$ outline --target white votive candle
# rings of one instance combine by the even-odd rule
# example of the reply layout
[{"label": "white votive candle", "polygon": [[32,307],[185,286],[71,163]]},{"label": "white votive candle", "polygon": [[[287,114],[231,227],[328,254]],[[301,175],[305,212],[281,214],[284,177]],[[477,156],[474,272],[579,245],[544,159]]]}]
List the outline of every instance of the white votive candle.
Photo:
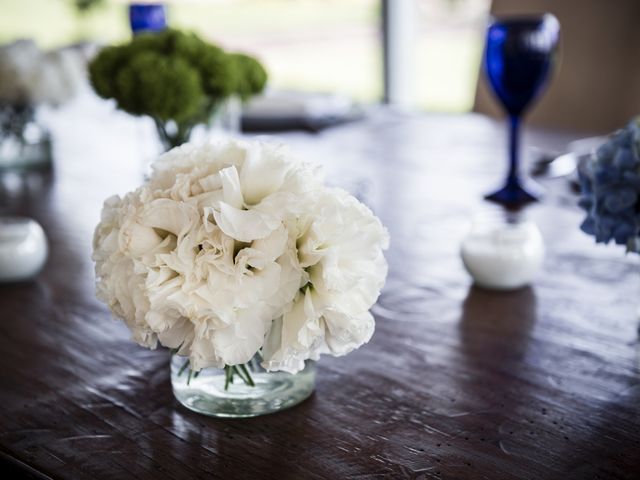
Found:
[{"label": "white votive candle", "polygon": [[516,289],[530,284],[541,267],[544,256],[544,245],[542,236],[539,229],[533,222],[523,220],[501,221],[481,219],[475,222],[470,232],[462,241],[461,255],[465,267],[478,286],[492,289],[505,290]]},{"label": "white votive candle", "polygon": [[0,282],[12,282],[26,280],[35,276],[43,267],[47,259],[48,251],[46,237],[42,228],[35,220],[24,217],[0,217]]}]

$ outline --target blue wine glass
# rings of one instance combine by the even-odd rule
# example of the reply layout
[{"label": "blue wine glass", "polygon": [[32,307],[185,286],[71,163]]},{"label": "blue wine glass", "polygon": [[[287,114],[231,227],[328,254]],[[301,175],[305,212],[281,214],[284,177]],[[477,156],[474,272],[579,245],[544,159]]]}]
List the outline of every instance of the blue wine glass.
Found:
[{"label": "blue wine glass", "polygon": [[522,115],[535,97],[541,92],[546,84],[555,61],[560,32],[560,26],[557,18],[549,13],[537,16],[511,17],[494,20],[488,28],[484,61],[487,77],[494,92],[508,114],[510,127],[509,152],[509,169],[504,186],[496,192],[489,194],[485,198],[511,208],[515,208],[537,200],[539,196],[533,184],[525,184],[519,174],[519,134]]}]

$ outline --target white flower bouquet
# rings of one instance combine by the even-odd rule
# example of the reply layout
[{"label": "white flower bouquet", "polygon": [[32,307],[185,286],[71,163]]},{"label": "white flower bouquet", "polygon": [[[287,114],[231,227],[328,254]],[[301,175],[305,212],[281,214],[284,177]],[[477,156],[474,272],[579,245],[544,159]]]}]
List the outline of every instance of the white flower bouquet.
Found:
[{"label": "white flower bouquet", "polygon": [[244,365],[259,352],[263,368],[269,371],[299,372],[307,359],[318,359],[320,354],[345,355],[368,341],[374,330],[374,319],[368,311],[377,299],[388,269],[382,251],[388,247],[388,232],[370,210],[343,190],[323,186],[319,169],[296,160],[285,146],[258,142],[227,141],[199,145],[185,144],[166,153],[154,164],[154,171],[148,182],[133,192],[106,200],[95,234],[93,258],[96,264],[97,294],[129,328],[136,343],[153,349],[159,343],[188,358],[193,373],[206,367],[231,368]]},{"label": "white flower bouquet", "polygon": [[44,52],[31,40],[20,40],[12,43],[0,46],[0,103],[5,104],[27,106],[34,106],[42,104],[48,104],[56,106],[64,103],[74,97],[87,81],[85,61],[82,54],[79,50],[71,48],[65,48]]},{"label": "white flower bouquet", "polygon": [[86,67],[82,52],[76,48],[66,48],[45,52],[39,49],[32,40],[20,40],[9,44],[0,45],[0,168],[28,168],[47,165],[51,160],[51,144],[48,129],[37,120],[37,108],[42,104],[58,106],[68,101],[77,94],[86,82]]}]

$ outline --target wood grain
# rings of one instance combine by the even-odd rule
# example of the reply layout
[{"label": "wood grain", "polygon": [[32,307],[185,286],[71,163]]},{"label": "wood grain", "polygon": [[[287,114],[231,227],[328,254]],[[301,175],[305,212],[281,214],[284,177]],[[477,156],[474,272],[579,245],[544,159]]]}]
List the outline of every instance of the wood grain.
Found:
[{"label": "wood grain", "polygon": [[[372,207],[391,231],[390,278],[374,311],[378,327],[370,344],[344,358],[324,358],[319,364],[317,390],[309,400],[291,410],[255,419],[219,420],[197,415],[181,407],[171,395],[167,351],[146,351],[129,341],[128,333],[94,297],[90,242],[103,199],[128,190],[141,181],[143,150],[138,140],[150,126],[96,106],[78,123],[76,110],[52,117],[56,139],[56,167],[51,173],[1,177],[1,213],[32,215],[45,226],[52,253],[44,272],[33,282],[0,286],[0,461],[27,478],[81,479],[168,478],[358,479],[363,478],[479,479],[640,479],[640,369],[636,312],[640,282],[636,259],[615,248],[596,246],[578,230],[581,215],[563,180],[548,184],[551,191],[545,202],[528,210],[543,230],[548,249],[543,273],[532,287],[504,294],[471,287],[457,254],[471,214],[484,207],[478,198],[497,184],[504,169],[504,134],[500,125],[479,116],[414,116],[375,111],[368,120],[317,134],[284,134],[295,150],[326,167],[328,182],[348,189]],[[573,136],[533,131],[525,142],[547,150],[560,149]]]}]

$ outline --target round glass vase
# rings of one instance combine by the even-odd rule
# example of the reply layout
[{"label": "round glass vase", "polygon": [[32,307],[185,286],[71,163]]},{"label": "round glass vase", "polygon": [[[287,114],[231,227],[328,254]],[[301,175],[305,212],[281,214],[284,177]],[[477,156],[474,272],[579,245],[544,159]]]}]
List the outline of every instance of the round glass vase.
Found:
[{"label": "round glass vase", "polygon": [[260,366],[260,358],[257,353],[246,365],[223,368],[206,368],[196,373],[190,371],[187,357],[171,354],[171,382],[174,395],[179,402],[190,410],[209,416],[232,418],[252,417],[280,411],[298,404],[310,396],[315,387],[315,362],[308,360],[304,369],[295,374],[283,372],[269,372]]}]

